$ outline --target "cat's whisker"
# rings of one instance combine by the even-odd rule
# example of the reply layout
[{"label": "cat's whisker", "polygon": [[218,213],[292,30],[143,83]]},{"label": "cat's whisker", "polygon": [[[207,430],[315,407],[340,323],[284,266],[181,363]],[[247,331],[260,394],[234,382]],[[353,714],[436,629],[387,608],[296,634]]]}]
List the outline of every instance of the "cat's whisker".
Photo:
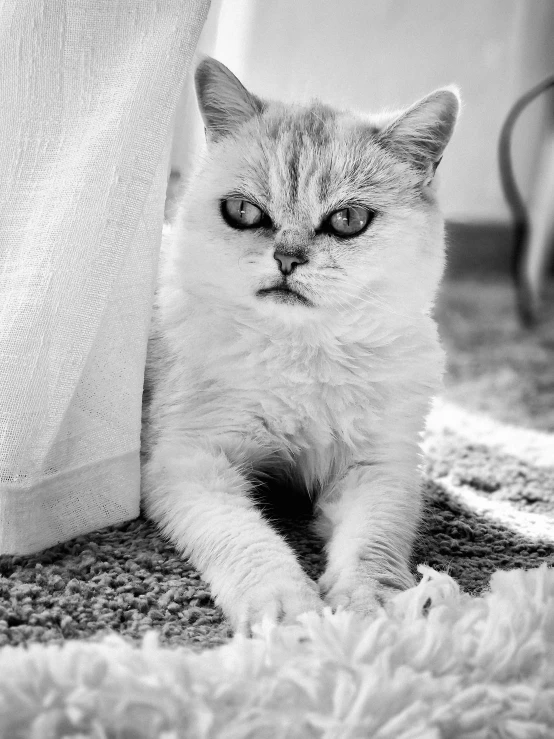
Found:
[{"label": "cat's whisker", "polygon": [[372,296],[366,294],[365,296],[355,292],[351,292],[345,289],[341,292],[348,298],[352,298],[352,302],[345,302],[339,298],[334,298],[334,304],[342,308],[352,309],[354,305],[366,305],[379,308],[381,310],[392,315],[402,318],[411,318],[408,314],[403,313],[396,310],[389,305],[380,301]]},{"label": "cat's whisker", "polygon": [[[373,294],[369,294],[366,292],[362,294],[356,293],[350,293],[350,296],[355,298],[359,303],[364,304],[373,305],[378,307],[393,315],[397,316],[401,318],[409,319],[413,318],[413,314],[403,312],[396,309],[382,298]],[[343,292],[349,293],[348,292],[350,288],[349,286],[345,286]],[[363,287],[363,283],[358,283],[359,285]]]},{"label": "cat's whisker", "polygon": [[[313,296],[320,298],[328,297],[330,282],[336,291],[342,293],[342,299],[338,294],[332,296],[333,306],[347,309],[352,308],[353,302],[362,305],[366,304],[376,306],[393,315],[403,318],[411,319],[412,315],[399,310],[379,296],[367,292],[367,285],[362,281],[351,276],[329,276],[321,277],[317,273],[310,276],[311,284],[302,283],[302,287],[307,291],[312,291]],[[314,285],[317,280],[318,285]],[[360,288],[359,292],[356,288]]]}]

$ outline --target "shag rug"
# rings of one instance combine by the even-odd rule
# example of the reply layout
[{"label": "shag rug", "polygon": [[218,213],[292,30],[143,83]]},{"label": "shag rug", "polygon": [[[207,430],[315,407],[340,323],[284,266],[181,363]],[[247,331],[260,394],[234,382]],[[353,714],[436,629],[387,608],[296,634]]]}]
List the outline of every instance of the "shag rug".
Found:
[{"label": "shag rug", "polygon": [[[297,737],[421,739],[511,737],[522,739],[554,737],[554,426],[554,309],[537,330],[527,333],[517,326],[509,283],[446,283],[437,314],[450,360],[446,392],[434,405],[423,442],[427,509],[413,555],[422,580],[368,622],[344,612],[305,615],[294,628],[266,624],[251,641],[231,636],[199,575],[142,519],[77,539],[30,557],[0,557],[0,739],[108,738],[137,739]],[[310,513],[285,498],[279,509],[271,509],[271,519],[295,549],[308,573],[315,577],[322,571],[321,547],[307,529]]]}]

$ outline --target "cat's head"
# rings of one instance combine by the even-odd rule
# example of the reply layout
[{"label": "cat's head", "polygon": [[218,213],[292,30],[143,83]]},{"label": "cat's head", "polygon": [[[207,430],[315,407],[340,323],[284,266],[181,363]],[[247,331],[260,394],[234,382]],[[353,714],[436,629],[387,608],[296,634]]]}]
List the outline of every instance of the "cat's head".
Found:
[{"label": "cat's head", "polygon": [[318,102],[303,107],[264,101],[249,92],[225,66],[208,57],[196,69],[196,90],[208,140],[206,157],[188,195],[185,210],[185,225],[194,253],[187,266],[195,280],[215,296],[282,319],[307,320],[312,317],[358,309],[394,311],[407,314],[429,308],[444,268],[443,225],[434,194],[433,175],[452,133],[459,109],[459,97],[453,88],[437,90],[404,111],[364,117],[333,109]]}]

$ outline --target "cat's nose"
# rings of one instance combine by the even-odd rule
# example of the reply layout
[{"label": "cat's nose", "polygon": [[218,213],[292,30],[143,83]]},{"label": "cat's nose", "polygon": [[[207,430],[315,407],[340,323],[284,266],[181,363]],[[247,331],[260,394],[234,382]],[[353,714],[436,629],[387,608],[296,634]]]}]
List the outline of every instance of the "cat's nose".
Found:
[{"label": "cat's nose", "polygon": [[280,272],[284,275],[288,275],[292,273],[298,265],[306,263],[309,260],[304,256],[297,253],[292,255],[283,253],[276,250],[274,253],[274,258],[278,263]]}]

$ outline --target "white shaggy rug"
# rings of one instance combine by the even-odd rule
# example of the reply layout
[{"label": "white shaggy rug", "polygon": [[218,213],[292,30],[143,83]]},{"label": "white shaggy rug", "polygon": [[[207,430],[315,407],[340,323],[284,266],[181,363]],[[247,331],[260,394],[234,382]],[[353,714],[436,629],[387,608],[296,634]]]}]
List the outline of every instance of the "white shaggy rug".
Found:
[{"label": "white shaggy rug", "polygon": [[252,641],[237,636],[226,645],[197,654],[185,648],[161,648],[153,631],[146,635],[139,649],[114,636],[99,644],[71,641],[62,646],[32,644],[26,649],[6,646],[0,653],[0,737],[8,739],[81,739],[286,738],[458,739],[543,739],[554,737],[554,571],[544,566],[526,571],[498,572],[492,576],[490,591],[477,598],[464,594],[449,576],[420,565],[422,578],[418,586],[398,596],[375,620],[366,623],[345,612],[305,615],[297,627],[264,626]]}]

